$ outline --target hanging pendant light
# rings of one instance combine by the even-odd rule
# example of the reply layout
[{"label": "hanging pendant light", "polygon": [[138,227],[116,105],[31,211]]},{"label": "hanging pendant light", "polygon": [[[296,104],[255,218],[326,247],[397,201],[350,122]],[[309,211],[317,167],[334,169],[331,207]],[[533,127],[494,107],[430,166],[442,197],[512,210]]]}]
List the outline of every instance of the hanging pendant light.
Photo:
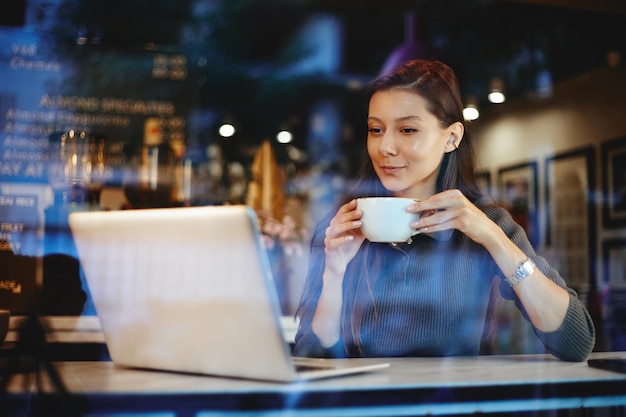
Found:
[{"label": "hanging pendant light", "polygon": [[468,96],[466,99],[466,103],[463,112],[463,116],[466,121],[472,121],[478,119],[480,115],[476,99],[472,96]]},{"label": "hanging pendant light", "polygon": [[431,54],[431,48],[425,43],[417,39],[416,34],[416,12],[409,12],[405,14],[404,20],[405,24],[404,43],[395,48],[387,58],[384,63],[381,72],[382,75],[389,74],[399,65],[410,60],[429,57]]},{"label": "hanging pendant light", "polygon": [[492,103],[497,104],[504,103],[506,99],[504,92],[504,81],[500,78],[493,78],[490,83],[490,91],[488,95],[488,100]]}]

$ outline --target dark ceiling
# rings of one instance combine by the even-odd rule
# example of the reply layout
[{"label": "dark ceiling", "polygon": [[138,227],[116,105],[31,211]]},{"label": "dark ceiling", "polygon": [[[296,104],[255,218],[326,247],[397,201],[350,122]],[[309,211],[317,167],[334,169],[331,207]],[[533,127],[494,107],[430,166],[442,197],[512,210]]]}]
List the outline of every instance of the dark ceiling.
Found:
[{"label": "dark ceiling", "polygon": [[[289,0],[226,0],[218,3],[223,10],[211,24],[219,27],[217,35],[208,37],[202,47],[208,42],[228,53],[235,51],[240,62],[276,62],[286,46],[303,23],[313,14],[326,13],[337,16],[341,20],[343,57],[339,76],[371,77],[379,73],[390,54],[409,39],[419,44],[419,55],[442,59],[456,70],[465,93],[484,97],[491,77],[502,77],[510,97],[534,89],[538,73],[548,74],[556,81],[605,65],[607,51],[626,53],[626,3],[622,0]],[[189,20],[188,11],[194,0],[181,0],[174,2],[167,0],[94,0],[74,2],[59,0],[74,9],[74,16],[59,21],[82,22],[101,28],[102,42],[126,48],[148,42],[165,43],[177,42],[177,27]],[[412,16],[412,26],[407,25],[407,16]]]},{"label": "dark ceiling", "polygon": [[[488,80],[492,77],[503,77],[510,96],[523,95],[534,88],[538,72],[547,70],[554,82],[606,65],[606,55],[608,51],[626,52],[626,3],[622,0],[388,0],[384,2],[376,0],[304,0],[296,1],[266,0],[255,14],[256,22],[265,27],[267,38],[276,40],[273,46],[280,47],[281,34],[288,33],[280,22],[290,21],[295,25],[308,14],[324,11],[340,16],[343,23],[344,39],[343,73],[370,75],[378,74],[390,53],[411,38],[420,44],[422,55],[441,59],[450,64],[457,72],[465,93],[482,96],[488,88]],[[407,33],[407,15],[414,16],[413,32]],[[256,48],[257,53],[272,53],[270,45],[270,49]]]}]

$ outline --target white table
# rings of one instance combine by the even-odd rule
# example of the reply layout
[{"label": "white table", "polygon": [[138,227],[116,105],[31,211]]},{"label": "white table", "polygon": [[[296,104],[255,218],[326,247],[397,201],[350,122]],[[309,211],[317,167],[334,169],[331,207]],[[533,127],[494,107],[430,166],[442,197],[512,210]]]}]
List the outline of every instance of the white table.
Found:
[{"label": "white table", "polygon": [[[560,361],[548,355],[514,355],[510,356],[484,356],[473,358],[392,358],[390,368],[376,372],[303,383],[284,384],[121,368],[110,362],[60,362],[54,364],[69,393],[93,414],[153,413],[163,412],[167,415],[208,417],[216,415],[239,416],[249,415],[330,416],[394,416],[538,411],[543,410],[577,410],[583,408],[588,412],[595,408],[615,407],[623,414],[626,409],[626,375],[587,367],[586,362],[574,363]],[[19,411],[35,393],[34,381],[27,374],[11,379],[5,400],[7,409]],[[593,353],[591,357],[626,356],[626,352]],[[44,391],[51,391],[49,381],[44,377]],[[54,394],[43,399],[49,402],[59,401]]]}]

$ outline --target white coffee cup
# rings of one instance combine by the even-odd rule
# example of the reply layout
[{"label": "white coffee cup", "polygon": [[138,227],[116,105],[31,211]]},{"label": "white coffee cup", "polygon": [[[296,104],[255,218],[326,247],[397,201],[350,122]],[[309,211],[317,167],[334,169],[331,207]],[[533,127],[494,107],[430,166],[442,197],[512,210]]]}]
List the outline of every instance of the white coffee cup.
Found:
[{"label": "white coffee cup", "polygon": [[357,209],[362,211],[362,224],[361,229],[366,238],[372,242],[406,242],[413,236],[420,233],[409,225],[419,218],[419,214],[406,212],[406,208],[415,201],[415,199],[395,197],[367,197],[367,198],[357,198]]}]

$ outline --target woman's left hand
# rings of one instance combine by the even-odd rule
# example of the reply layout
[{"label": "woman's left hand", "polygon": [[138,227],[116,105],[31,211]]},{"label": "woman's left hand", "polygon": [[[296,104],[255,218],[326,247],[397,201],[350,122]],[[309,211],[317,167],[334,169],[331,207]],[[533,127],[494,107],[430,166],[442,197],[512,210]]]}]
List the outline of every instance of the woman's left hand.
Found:
[{"label": "woman's left hand", "polygon": [[451,229],[456,229],[463,233],[471,239],[481,244],[485,244],[490,235],[491,227],[496,226],[482,211],[471,202],[457,189],[443,191],[434,195],[425,200],[417,201],[408,207],[407,211],[421,214],[420,218],[411,224],[413,228],[425,233],[433,232]]},{"label": "woman's left hand", "polygon": [[[472,203],[458,190],[448,190],[434,195],[423,201],[418,201],[407,208],[409,212],[422,213],[421,218],[411,225],[421,232],[432,232],[450,229],[457,229],[474,241],[482,245],[489,252],[505,277],[514,273],[519,266],[528,256],[508,238],[504,231],[481,210]],[[545,332],[554,331],[561,326],[567,313],[570,297],[567,291],[545,276],[538,268],[513,289],[519,298],[533,325],[538,329]]]}]

